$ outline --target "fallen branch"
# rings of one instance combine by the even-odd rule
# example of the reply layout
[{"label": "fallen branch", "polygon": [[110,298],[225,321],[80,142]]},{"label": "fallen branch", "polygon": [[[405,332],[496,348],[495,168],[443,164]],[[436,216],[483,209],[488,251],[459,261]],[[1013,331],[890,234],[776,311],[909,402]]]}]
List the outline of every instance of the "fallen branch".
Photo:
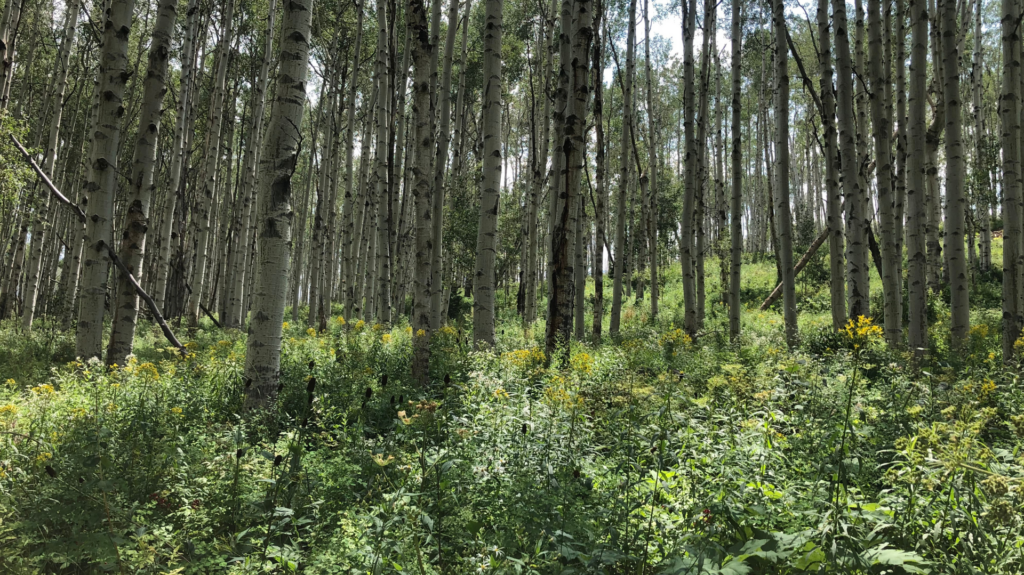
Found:
[{"label": "fallen branch", "polygon": [[[184,353],[187,349],[176,337],[170,329],[152,298],[143,289],[138,282],[117,255],[114,249],[101,240],[99,244],[106,249],[113,263],[126,277],[137,293],[146,303],[168,341]],[[85,222],[87,217],[84,211],[62,194],[36,163],[28,152],[12,133],[9,137],[29,163],[40,179],[58,200],[72,209],[81,222]]]},{"label": "fallen branch", "polygon": [[[222,329],[222,327],[218,320],[214,317],[212,313],[201,303],[199,303],[199,307],[205,314],[215,325],[217,328]],[[185,287],[191,295],[193,290],[186,281]]]},{"label": "fallen branch", "polygon": [[[825,228],[814,241],[809,248],[807,252],[799,261],[794,268],[794,280],[828,237],[829,229]],[[782,295],[783,285],[781,282],[760,306],[760,311],[764,311],[776,301]]]}]

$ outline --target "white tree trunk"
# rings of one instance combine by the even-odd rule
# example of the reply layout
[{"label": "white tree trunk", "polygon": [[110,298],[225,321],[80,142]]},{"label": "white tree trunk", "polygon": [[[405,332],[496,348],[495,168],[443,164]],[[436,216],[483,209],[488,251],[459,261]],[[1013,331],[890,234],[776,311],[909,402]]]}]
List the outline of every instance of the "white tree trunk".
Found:
[{"label": "white tree trunk", "polygon": [[249,326],[245,367],[247,386],[245,405],[247,409],[267,406],[276,399],[280,372],[280,359],[283,317],[286,298],[291,238],[291,182],[300,151],[301,125],[306,97],[305,88],[307,78],[312,0],[289,0],[284,7],[279,57],[280,65],[277,76],[269,121],[260,160],[260,173],[258,179],[257,258],[252,297],[252,315]]},{"label": "white tree trunk", "polygon": [[103,95],[97,102],[89,163],[89,174],[83,193],[87,201],[87,221],[83,241],[83,267],[76,339],[76,355],[83,359],[100,358],[102,351],[102,335],[110,258],[107,250],[112,244],[112,222],[114,215],[114,201],[117,185],[117,153],[120,142],[125,84],[128,74],[127,49],[135,0],[112,0],[104,25],[103,42],[100,53],[97,92]]}]

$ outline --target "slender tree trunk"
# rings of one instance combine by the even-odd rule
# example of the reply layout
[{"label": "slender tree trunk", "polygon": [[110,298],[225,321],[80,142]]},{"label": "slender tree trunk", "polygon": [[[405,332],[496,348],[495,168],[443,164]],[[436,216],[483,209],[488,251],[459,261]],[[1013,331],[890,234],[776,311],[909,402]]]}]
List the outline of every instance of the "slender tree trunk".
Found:
[{"label": "slender tree trunk", "polygon": [[[358,198],[354,196],[354,170],[355,120],[356,98],[358,90],[358,66],[354,66],[353,77],[347,100],[347,130],[345,154],[345,185],[343,210],[342,257],[343,297],[345,306],[344,317],[352,317],[354,307],[362,308],[355,301],[355,273],[357,252],[359,243],[355,226],[357,222],[356,213]],[[357,62],[360,55],[364,12],[362,3],[356,3],[356,35],[353,54]]]},{"label": "slender tree trunk", "polygon": [[601,34],[603,11],[603,0],[595,0],[594,46],[593,53],[593,78],[594,102],[593,109],[596,138],[595,195],[595,248],[593,256],[594,262],[593,272],[595,288],[592,331],[594,345],[599,345],[602,340],[602,326],[604,311],[604,247],[607,243],[605,223],[607,218],[607,201],[606,182],[605,135],[603,121],[603,81],[604,63],[603,46],[604,38]]},{"label": "slender tree trunk", "polygon": [[645,28],[645,57],[646,95],[648,114],[648,148],[649,154],[647,174],[649,178],[649,198],[648,203],[650,207],[646,230],[647,240],[649,246],[651,285],[651,321],[657,320],[658,311],[659,291],[658,279],[657,204],[657,188],[658,144],[656,133],[656,115],[654,97],[654,92],[652,86],[652,69],[650,43],[650,21],[647,0],[645,0],[644,12]]},{"label": "slender tree trunk", "polygon": [[910,347],[915,355],[922,356],[928,347],[927,302],[928,283],[926,230],[928,217],[927,210],[927,199],[925,134],[927,129],[925,115],[927,73],[928,9],[926,0],[910,0],[909,7],[911,26],[911,54],[908,129],[909,142],[907,187],[908,207],[906,231],[908,266],[908,338]]},{"label": "slender tree trunk", "polygon": [[944,247],[950,280],[951,337],[953,348],[960,348],[966,343],[970,326],[969,307],[969,285],[964,243],[966,203],[964,191],[964,164],[961,128],[961,101],[959,71],[959,52],[957,42],[957,6],[954,0],[941,0],[943,69],[944,73],[944,97],[946,109],[946,132],[944,153],[946,162],[946,197]]},{"label": "slender tree trunk", "polygon": [[870,101],[872,125],[874,129],[876,183],[878,194],[882,263],[882,281],[884,304],[884,336],[891,347],[901,346],[902,334],[902,290],[898,261],[901,257],[897,240],[898,234],[895,222],[891,151],[891,102],[887,100],[889,77],[888,64],[883,57],[883,26],[880,0],[868,0],[869,55],[870,63],[870,82],[872,94]]},{"label": "slender tree trunk", "polygon": [[89,165],[89,175],[83,191],[88,208],[83,253],[84,261],[76,338],[76,356],[85,359],[100,358],[102,351],[102,335],[110,258],[107,250],[112,244],[112,226],[116,188],[117,154],[120,141],[125,85],[128,74],[128,42],[135,0],[112,0],[106,15],[99,65],[97,92],[105,96],[97,100]]},{"label": "slender tree trunk", "polygon": [[302,118],[306,98],[305,87],[307,78],[312,0],[290,0],[284,7],[279,57],[280,66],[277,76],[269,121],[260,158],[260,173],[258,178],[257,257],[252,296],[252,317],[249,325],[245,365],[246,389],[245,405],[247,409],[266,407],[276,399],[280,374],[280,356],[291,239],[291,182],[300,151]]},{"label": "slender tree trunk", "polygon": [[775,59],[776,71],[776,108],[775,112],[776,128],[777,183],[776,187],[776,215],[778,220],[780,251],[778,255],[782,269],[784,319],[787,343],[791,347],[797,345],[798,331],[792,245],[792,218],[790,207],[789,110],[789,89],[787,35],[783,0],[773,0],[773,21],[775,29],[776,55]]},{"label": "slender tree trunk", "polygon": [[412,51],[414,76],[413,83],[413,117],[415,121],[415,141],[412,170],[415,211],[415,257],[412,325],[414,354],[412,372],[415,379],[422,385],[429,383],[430,301],[431,294],[430,277],[432,229],[430,225],[432,204],[430,196],[431,173],[430,168],[433,128],[431,118],[429,80],[431,47],[425,10],[422,0],[410,0],[406,10],[408,33],[413,40]]},{"label": "slender tree trunk", "polygon": [[483,173],[481,183],[481,202],[476,251],[476,268],[474,280],[473,309],[474,340],[477,344],[495,345],[494,330],[495,315],[494,302],[494,262],[496,254],[496,247],[502,162],[501,135],[502,68],[501,53],[503,25],[502,17],[503,0],[485,0],[485,13],[483,77],[484,85],[482,99],[484,104],[483,117]]},{"label": "slender tree trunk", "polygon": [[438,96],[438,122],[439,126],[436,153],[434,160],[433,199],[431,282],[431,298],[430,309],[432,330],[438,330],[442,322],[441,305],[443,289],[442,273],[443,265],[443,210],[445,194],[445,172],[450,142],[449,138],[451,125],[451,83],[453,54],[458,24],[459,0],[450,0],[448,15],[448,27],[445,40],[440,90]]},{"label": "slender tree trunk", "polygon": [[731,121],[732,156],[731,161],[732,174],[730,207],[731,211],[730,230],[731,252],[730,271],[729,314],[730,336],[735,341],[741,333],[741,310],[740,289],[742,258],[742,192],[743,180],[742,135],[741,96],[742,74],[742,9],[741,0],[732,0],[731,47],[732,84]]},{"label": "slender tree trunk", "polygon": [[[130,190],[129,205],[126,212],[119,258],[137,281],[141,281],[152,197],[155,186],[154,179],[160,133],[160,120],[163,110],[163,98],[166,91],[166,77],[172,36],[177,15],[177,0],[161,0],[153,30],[143,94],[138,133],[134,152]],[[108,365],[119,364],[124,365],[132,351],[139,310],[139,298],[133,283],[119,270],[116,291],[116,303],[113,314],[111,334],[106,359]]]},{"label": "slender tree trunk", "polygon": [[845,197],[847,281],[847,296],[849,317],[853,318],[870,315],[869,273],[867,232],[869,223],[864,217],[865,194],[860,185],[859,170],[859,158],[857,154],[857,131],[853,100],[854,88],[845,0],[832,0],[835,31],[838,73],[837,84],[837,113],[839,129],[839,144],[842,184]]},{"label": "slender tree trunk", "polygon": [[230,54],[234,0],[228,0],[223,7],[220,46],[216,58],[217,66],[210,106],[210,117],[208,126],[206,151],[204,160],[205,178],[198,216],[198,230],[195,265],[193,272],[188,307],[188,322],[191,329],[197,328],[200,311],[199,307],[207,278],[206,269],[208,264],[211,229],[211,217],[214,210],[218,183],[218,166],[220,154],[221,130],[223,123],[226,81]]},{"label": "slender tree trunk", "polygon": [[1019,307],[1019,295],[1021,291],[1021,259],[1024,255],[1022,251],[1022,213],[1024,206],[1022,200],[1020,154],[1021,136],[1021,126],[1019,114],[1021,73],[1021,34],[1019,25],[1019,6],[1015,0],[1001,0],[1001,21],[1003,64],[1000,104],[1003,176],[1002,185],[1004,232],[1003,250],[1002,317],[1003,322],[1002,345],[1004,361],[1009,361],[1015,352],[1014,345],[1020,334],[1022,323],[1022,311]]},{"label": "slender tree trunk", "polygon": [[835,117],[836,109],[833,76],[829,21],[829,7],[828,0],[819,0],[817,14],[819,49],[820,88],[822,107],[822,118],[825,148],[825,178],[827,214],[826,222],[829,230],[830,296],[833,330],[839,330],[846,321],[846,305],[845,288],[846,278],[844,258],[844,235],[842,211],[842,194],[839,184],[839,161]]},{"label": "slender tree trunk", "polygon": [[610,334],[613,339],[617,339],[619,335],[624,280],[628,282],[628,278],[624,278],[626,261],[628,254],[626,239],[627,201],[631,171],[630,147],[631,143],[630,133],[633,122],[632,95],[634,74],[635,30],[636,0],[629,0],[629,6],[625,72],[618,70],[622,83],[623,112],[620,147],[620,173],[616,215],[615,246],[616,251],[614,263],[613,291],[610,324]]},{"label": "slender tree trunk", "polygon": [[388,164],[388,133],[390,122],[390,113],[391,93],[388,51],[388,32],[386,20],[386,0],[377,0],[378,41],[377,50],[377,75],[379,91],[378,97],[376,158],[377,182],[376,186],[378,235],[377,240],[377,297],[380,303],[379,318],[384,324],[389,324],[391,320],[390,294],[391,277],[389,249],[388,200],[387,194],[389,169]]},{"label": "slender tree trunk", "polygon": [[683,104],[685,144],[683,213],[681,219],[681,259],[684,294],[684,321],[686,330],[692,335],[696,334],[698,327],[696,280],[693,269],[693,228],[694,208],[698,184],[696,175],[697,151],[693,124],[694,110],[694,73],[693,50],[695,23],[696,0],[684,0],[683,29],[684,54],[683,69]]}]

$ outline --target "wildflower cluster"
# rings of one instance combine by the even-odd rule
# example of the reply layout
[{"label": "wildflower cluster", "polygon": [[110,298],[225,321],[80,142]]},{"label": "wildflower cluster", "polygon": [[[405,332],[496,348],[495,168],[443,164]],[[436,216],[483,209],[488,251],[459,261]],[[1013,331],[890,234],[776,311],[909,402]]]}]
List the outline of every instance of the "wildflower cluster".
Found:
[{"label": "wildflower cluster", "polygon": [[862,315],[855,319],[851,318],[846,325],[840,332],[852,345],[853,349],[858,350],[879,339],[883,334],[882,328],[874,324],[872,319]]}]

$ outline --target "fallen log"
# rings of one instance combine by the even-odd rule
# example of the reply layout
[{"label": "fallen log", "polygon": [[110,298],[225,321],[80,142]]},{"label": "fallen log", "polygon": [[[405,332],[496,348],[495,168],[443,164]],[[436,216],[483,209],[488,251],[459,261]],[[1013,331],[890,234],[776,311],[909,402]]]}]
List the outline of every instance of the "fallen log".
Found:
[{"label": "fallen log", "polygon": [[[819,235],[810,246],[807,252],[798,262],[794,268],[794,279],[802,270],[828,237],[829,229],[825,228]],[[774,303],[782,295],[783,285],[781,282],[760,306],[760,311],[764,311]]]}]

